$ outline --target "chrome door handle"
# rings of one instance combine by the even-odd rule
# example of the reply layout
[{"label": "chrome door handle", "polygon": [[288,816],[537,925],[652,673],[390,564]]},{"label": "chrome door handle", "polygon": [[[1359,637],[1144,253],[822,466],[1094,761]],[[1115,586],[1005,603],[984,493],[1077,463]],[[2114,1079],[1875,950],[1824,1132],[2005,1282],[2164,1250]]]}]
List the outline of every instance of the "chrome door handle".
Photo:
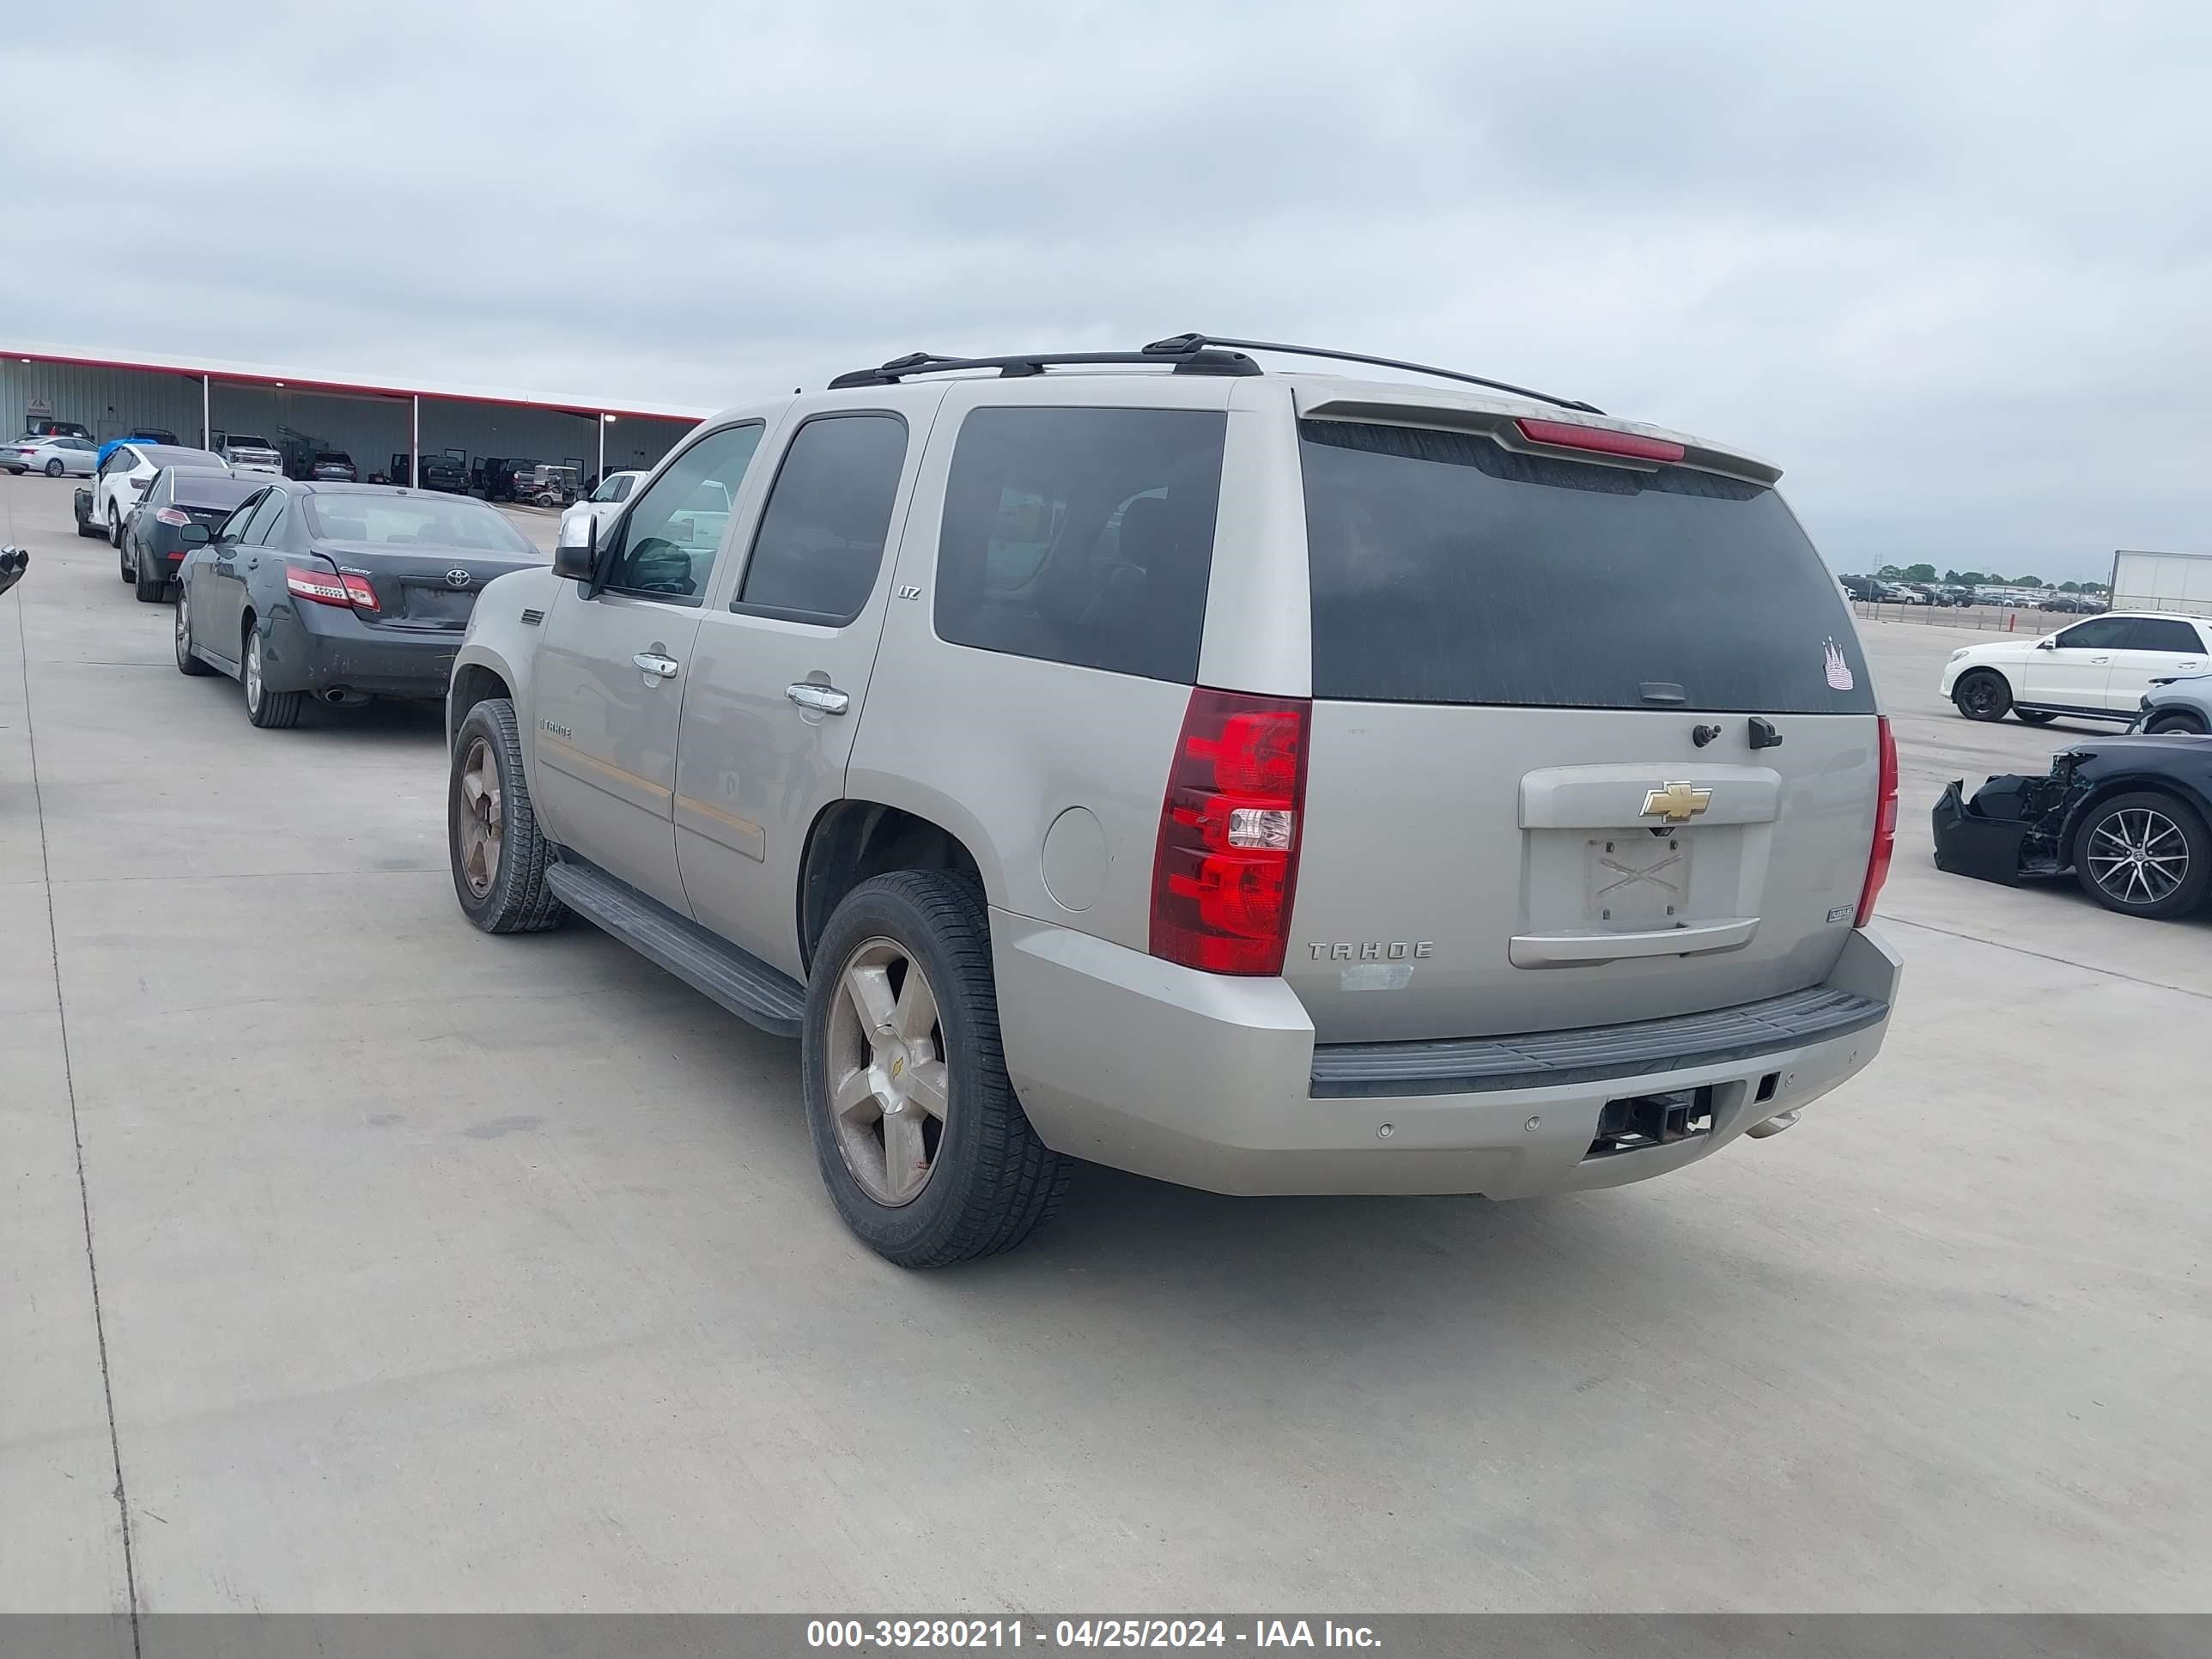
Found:
[{"label": "chrome door handle", "polygon": [[676,659],[658,653],[651,652],[639,652],[633,656],[633,664],[644,674],[663,679],[672,678],[678,674],[679,665]]},{"label": "chrome door handle", "polygon": [[2102,655],[2091,658],[2092,665],[2109,665],[2112,659],[2109,655]]},{"label": "chrome door handle", "polygon": [[849,695],[840,690],[812,682],[800,682],[787,686],[786,696],[802,709],[832,714],[844,714],[849,708]]}]

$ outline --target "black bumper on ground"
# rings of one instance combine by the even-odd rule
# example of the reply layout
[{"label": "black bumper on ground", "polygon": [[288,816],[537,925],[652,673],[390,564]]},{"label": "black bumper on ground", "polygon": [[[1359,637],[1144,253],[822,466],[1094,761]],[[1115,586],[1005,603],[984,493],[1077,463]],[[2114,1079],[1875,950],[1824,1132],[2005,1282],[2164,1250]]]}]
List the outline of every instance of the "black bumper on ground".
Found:
[{"label": "black bumper on ground", "polygon": [[453,660],[462,637],[461,629],[415,629],[368,623],[349,609],[302,603],[274,612],[264,636],[263,662],[264,682],[272,691],[300,690],[319,696],[335,692],[406,698],[441,699],[447,691]]},{"label": "black bumper on ground", "polygon": [[1954,781],[1945,789],[1932,814],[1936,866],[1947,872],[2014,886],[2027,879],[2061,875],[2069,868],[2065,830],[2069,810],[2086,791],[2071,776],[2055,774],[2039,778],[2008,775],[1990,777],[1969,800],[1965,795],[1963,781]]}]

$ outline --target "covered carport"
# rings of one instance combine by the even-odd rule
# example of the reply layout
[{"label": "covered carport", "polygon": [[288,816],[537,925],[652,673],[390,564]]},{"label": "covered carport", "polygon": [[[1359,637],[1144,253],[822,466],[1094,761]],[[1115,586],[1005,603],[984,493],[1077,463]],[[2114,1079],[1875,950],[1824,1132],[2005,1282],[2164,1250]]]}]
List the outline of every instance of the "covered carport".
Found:
[{"label": "covered carport", "polygon": [[76,422],[104,440],[142,427],[173,432],[184,442],[211,447],[232,433],[266,437],[285,453],[288,471],[304,471],[307,459],[320,450],[346,453],[362,478],[391,477],[402,457],[414,478],[422,453],[453,453],[476,475],[487,458],[562,465],[584,480],[613,470],[650,467],[708,410],[675,405],[375,379],[198,358],[46,346],[16,346],[0,355],[0,421],[13,422],[10,432],[27,431],[35,418]]}]

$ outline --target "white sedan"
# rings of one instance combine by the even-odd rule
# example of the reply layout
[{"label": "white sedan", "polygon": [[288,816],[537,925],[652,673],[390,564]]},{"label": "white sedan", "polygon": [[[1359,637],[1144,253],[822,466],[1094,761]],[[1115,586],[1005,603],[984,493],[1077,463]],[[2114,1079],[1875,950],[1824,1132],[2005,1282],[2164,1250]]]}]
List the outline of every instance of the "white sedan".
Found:
[{"label": "white sedan", "polygon": [[0,465],[17,477],[30,470],[56,477],[69,474],[89,477],[96,461],[97,446],[88,440],[69,436],[26,436],[0,449]]},{"label": "white sedan", "polygon": [[564,533],[571,520],[583,514],[591,517],[598,526],[604,526],[648,473],[644,471],[618,471],[607,473],[590,495],[564,509],[560,523]]},{"label": "white sedan", "polygon": [[2112,613],[2088,619],[2039,639],[2018,639],[1960,648],[1953,653],[1943,671],[1940,690],[1967,719],[1999,721],[2009,712],[2030,725],[2042,725],[2061,716],[2131,723],[2153,679],[2205,672],[2212,664],[2212,619],[2158,613]]}]

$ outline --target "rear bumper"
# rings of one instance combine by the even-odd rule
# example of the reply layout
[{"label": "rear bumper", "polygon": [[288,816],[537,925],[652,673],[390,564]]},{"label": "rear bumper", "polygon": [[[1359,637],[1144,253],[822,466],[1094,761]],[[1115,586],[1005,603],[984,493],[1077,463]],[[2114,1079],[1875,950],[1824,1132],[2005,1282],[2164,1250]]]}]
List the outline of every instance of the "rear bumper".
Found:
[{"label": "rear bumper", "polygon": [[337,692],[410,698],[443,699],[453,659],[463,636],[462,630],[410,630],[366,623],[351,611],[334,606],[307,604],[284,606],[272,615],[264,635],[263,661],[264,682],[274,691]]},{"label": "rear bumper", "polygon": [[[1696,1162],[1766,1120],[1801,1108],[1862,1069],[1881,1048],[1899,974],[1899,959],[1875,933],[1853,932],[1826,989],[1881,1006],[1854,1029],[1796,1042],[1777,1026],[1773,1048],[1725,1046],[1726,1057],[1592,1077],[1589,1066],[1565,1069],[1568,1080],[1435,1092],[1434,1079],[1401,1093],[1318,1093],[1312,1026],[1296,995],[1279,979],[1233,979],[1194,972],[1091,937],[994,909],[992,931],[1004,1046],[1010,1073],[1037,1133],[1055,1150],[1140,1174],[1225,1194],[1482,1194],[1499,1199],[1626,1184]],[[1710,1091],[1711,1132],[1670,1144],[1589,1157],[1607,1102],[1677,1091]]]}]

